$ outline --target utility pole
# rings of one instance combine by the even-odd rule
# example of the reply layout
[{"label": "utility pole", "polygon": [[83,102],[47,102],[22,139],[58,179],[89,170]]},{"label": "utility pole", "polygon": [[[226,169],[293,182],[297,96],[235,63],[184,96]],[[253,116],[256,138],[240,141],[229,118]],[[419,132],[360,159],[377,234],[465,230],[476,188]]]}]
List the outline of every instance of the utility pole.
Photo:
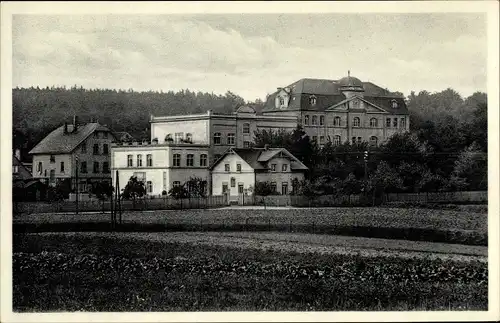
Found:
[{"label": "utility pole", "polygon": [[76,166],[75,186],[76,196],[76,215],[78,215],[79,211],[79,184],[78,175],[79,161],[79,157],[77,156],[75,156]]},{"label": "utility pole", "polygon": [[365,184],[364,191],[365,196],[367,196],[368,182],[368,176],[367,165],[369,154],[369,153],[366,149],[364,152],[364,180]]}]

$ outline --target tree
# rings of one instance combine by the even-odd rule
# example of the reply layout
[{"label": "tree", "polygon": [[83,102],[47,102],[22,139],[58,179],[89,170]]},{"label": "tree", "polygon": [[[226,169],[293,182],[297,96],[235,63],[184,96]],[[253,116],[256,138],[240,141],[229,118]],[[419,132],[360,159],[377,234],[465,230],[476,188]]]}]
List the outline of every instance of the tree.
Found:
[{"label": "tree", "polygon": [[145,186],[143,181],[139,181],[136,176],[132,176],[129,180],[123,191],[122,196],[125,199],[132,199],[133,201],[133,206],[135,209],[136,200],[137,198],[141,198],[146,195],[146,191]]},{"label": "tree", "polygon": [[484,190],[487,189],[488,179],[488,172],[487,157],[486,153],[482,152],[480,146],[476,143],[474,143],[462,151],[455,163],[455,165],[451,179],[451,187],[458,189]]},{"label": "tree", "polygon": [[104,214],[104,202],[106,199],[110,199],[114,191],[114,189],[112,185],[107,181],[100,181],[102,182],[98,182],[93,186],[92,187],[91,192],[96,195],[96,196],[102,203],[102,211]]},{"label": "tree", "polygon": [[272,187],[270,182],[268,181],[264,181],[266,182],[256,182],[255,185],[253,192],[255,196],[264,196],[273,195],[277,193],[275,189]]},{"label": "tree", "polygon": [[191,177],[184,185],[184,186],[187,190],[189,194],[189,197],[205,197],[207,193],[207,181],[201,178],[197,177]]},{"label": "tree", "polygon": [[386,193],[389,191],[393,191],[401,189],[403,185],[402,181],[395,169],[391,168],[388,162],[382,161],[378,166],[376,171],[370,175],[368,183],[368,191],[372,193],[373,205],[375,205],[375,200],[377,195]]},{"label": "tree", "polygon": [[180,186],[175,186],[170,189],[168,193],[169,195],[170,196],[176,199],[182,199],[187,198],[189,197],[189,193],[187,189],[183,186],[185,185],[178,185]]}]

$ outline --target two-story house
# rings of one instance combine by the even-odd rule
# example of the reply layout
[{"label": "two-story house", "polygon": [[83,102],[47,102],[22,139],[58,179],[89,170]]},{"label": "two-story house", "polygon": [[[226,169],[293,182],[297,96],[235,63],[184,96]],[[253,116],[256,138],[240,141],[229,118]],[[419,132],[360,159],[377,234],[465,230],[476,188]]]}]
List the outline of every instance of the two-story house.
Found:
[{"label": "two-story house", "polygon": [[118,171],[120,189],[124,188],[131,177],[134,176],[145,184],[147,194],[151,196],[161,196],[167,193],[172,187],[182,185],[192,177],[196,177],[206,180],[208,184],[210,180],[208,155],[209,153],[209,146],[205,144],[169,141],[162,143],[153,140],[151,143],[134,142],[128,143],[113,143],[111,147],[111,165],[113,182],[113,186],[116,187],[116,171]]},{"label": "two-story house", "polygon": [[[115,138],[111,131],[105,126],[95,123],[79,124],[76,116],[71,124],[66,123],[54,130],[42,140],[29,152],[33,157],[33,178],[42,180],[49,185],[55,186],[60,181],[64,181],[74,189],[78,186],[79,192],[84,192],[88,191],[93,183],[103,181],[107,181],[111,182],[110,165],[110,147],[111,143]],[[78,176],[78,183],[75,182]]]},{"label": "two-story house", "polygon": [[270,182],[276,192],[285,195],[289,194],[293,191],[292,183],[296,180],[300,181],[304,179],[304,174],[308,169],[304,164],[284,148],[269,148],[232,148],[227,151],[211,166],[212,178],[212,194],[217,195],[228,194],[231,200],[237,200],[238,196],[254,189],[257,182]]}]

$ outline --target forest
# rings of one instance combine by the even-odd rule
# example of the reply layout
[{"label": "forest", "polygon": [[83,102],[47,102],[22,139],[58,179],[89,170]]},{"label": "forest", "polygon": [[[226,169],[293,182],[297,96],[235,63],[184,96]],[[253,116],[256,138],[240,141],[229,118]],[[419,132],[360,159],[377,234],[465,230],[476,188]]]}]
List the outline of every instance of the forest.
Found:
[{"label": "forest", "polygon": [[[307,139],[302,139],[302,131],[298,129],[292,133],[266,132],[256,133],[256,145],[284,146],[306,163],[313,171],[310,175],[318,190],[329,190],[328,185],[318,185],[321,181],[331,186],[333,181],[351,179],[350,184],[334,184],[360,187],[358,181],[365,178],[363,152],[369,150],[368,170],[372,177],[381,172],[413,175],[400,176],[394,180],[403,182],[394,184],[404,190],[426,189],[428,185],[448,189],[484,189],[487,185],[487,97],[485,93],[477,92],[465,98],[452,89],[431,93],[427,91],[413,92],[405,99],[410,113],[410,133],[394,138],[378,148],[346,144],[335,146],[327,143],[321,150]],[[210,109],[214,112],[229,114],[243,104],[250,104],[259,112],[265,103],[261,101],[247,102],[236,94],[228,91],[225,95],[184,90],[177,92],[142,92],[101,89],[85,89],[77,86],[70,88],[13,88],[13,147],[22,147],[22,160],[30,160],[29,150],[53,129],[65,121],[71,121],[72,115],[78,115],[81,122],[96,120],[116,131],[127,131],[137,138],[149,138],[149,115],[171,115],[203,113]],[[439,186],[423,182],[428,181],[439,181]],[[382,167],[376,167],[382,162]]]}]

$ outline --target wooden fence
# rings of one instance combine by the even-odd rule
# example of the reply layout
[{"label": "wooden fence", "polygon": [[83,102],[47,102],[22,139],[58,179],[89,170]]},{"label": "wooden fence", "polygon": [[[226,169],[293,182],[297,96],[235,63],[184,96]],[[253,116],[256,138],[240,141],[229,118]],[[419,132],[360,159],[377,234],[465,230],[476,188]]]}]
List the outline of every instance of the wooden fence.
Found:
[{"label": "wooden fence", "polygon": [[393,193],[387,194],[386,199],[387,202],[404,202],[427,203],[474,203],[487,203],[488,199],[488,191],[460,191],[458,192],[433,192],[411,193]]}]

